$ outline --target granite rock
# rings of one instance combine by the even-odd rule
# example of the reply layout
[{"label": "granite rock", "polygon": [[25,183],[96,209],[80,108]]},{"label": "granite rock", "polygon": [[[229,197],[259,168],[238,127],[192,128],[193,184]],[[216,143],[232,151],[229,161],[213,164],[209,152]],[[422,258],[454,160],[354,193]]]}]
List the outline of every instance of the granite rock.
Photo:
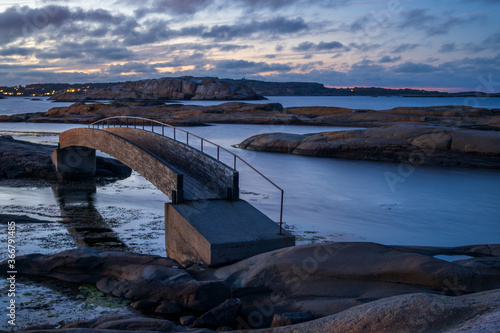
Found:
[{"label": "granite rock", "polygon": [[221,304],[205,313],[195,320],[192,327],[204,327],[215,328],[229,325],[236,322],[237,318],[240,313],[241,309],[241,299],[229,299]]}]

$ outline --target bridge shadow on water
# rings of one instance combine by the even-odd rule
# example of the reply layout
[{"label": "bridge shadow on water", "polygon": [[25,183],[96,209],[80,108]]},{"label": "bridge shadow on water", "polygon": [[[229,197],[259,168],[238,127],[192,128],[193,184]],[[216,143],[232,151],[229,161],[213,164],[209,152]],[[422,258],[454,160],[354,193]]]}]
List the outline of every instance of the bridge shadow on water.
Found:
[{"label": "bridge shadow on water", "polygon": [[127,246],[112,229],[96,208],[94,204],[96,189],[96,185],[95,181],[85,181],[73,182],[65,181],[52,188],[55,196],[58,202],[63,220],[61,221],[66,227],[78,247],[83,248],[89,247],[102,250],[119,251],[123,251],[127,250]]}]

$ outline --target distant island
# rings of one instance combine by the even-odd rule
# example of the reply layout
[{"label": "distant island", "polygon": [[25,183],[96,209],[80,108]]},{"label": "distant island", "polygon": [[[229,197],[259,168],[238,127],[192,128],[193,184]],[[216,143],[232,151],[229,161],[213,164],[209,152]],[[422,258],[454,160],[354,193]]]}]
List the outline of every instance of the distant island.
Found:
[{"label": "distant island", "polygon": [[222,79],[211,77],[198,78],[189,76],[184,77],[151,79],[136,81],[100,83],[71,84],[67,83],[37,83],[24,86],[0,87],[0,96],[27,97],[51,96],[52,99],[61,101],[96,100],[110,99],[114,100],[125,99],[150,99],[197,100],[253,100],[262,99],[262,96],[370,96],[374,97],[385,96],[420,97],[500,97],[500,93],[486,93],[477,91],[459,92],[454,93],[405,88],[397,89],[369,87],[333,88],[320,83],[308,82],[272,82],[243,79]]},{"label": "distant island", "polygon": [[269,82],[263,81],[242,79],[234,81],[245,85],[252,89],[257,93],[264,96],[373,96],[371,97],[388,96],[419,97],[500,97],[500,93],[490,94],[476,91],[452,93],[436,91],[430,91],[418,89],[411,89],[407,88],[399,89],[394,89],[375,87],[365,87],[337,88],[327,87],[320,83],[300,82]]}]

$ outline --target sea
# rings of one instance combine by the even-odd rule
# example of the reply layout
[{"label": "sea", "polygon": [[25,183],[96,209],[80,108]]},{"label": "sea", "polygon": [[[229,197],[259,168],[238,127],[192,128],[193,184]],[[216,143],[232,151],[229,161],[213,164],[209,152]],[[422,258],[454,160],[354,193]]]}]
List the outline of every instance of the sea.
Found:
[{"label": "sea", "polygon": [[[262,133],[282,132],[299,134],[348,129],[335,127],[315,126],[238,125],[222,124],[202,127],[190,127],[184,129],[218,144],[239,155],[284,190],[284,221],[287,228],[296,235],[298,244],[328,241],[351,241],[372,242],[393,245],[457,246],[475,244],[500,243],[500,170],[421,166],[415,167],[407,164],[311,157],[242,150],[233,146],[251,136]],[[92,209],[98,212],[118,236],[126,240],[134,251],[165,255],[164,233],[162,229],[164,204],[170,200],[139,174],[134,172],[131,177],[119,181],[97,185],[92,197]],[[280,103],[285,107],[312,106],[328,106],[380,110],[403,106],[467,105],[500,110],[500,98],[455,98],[349,97],[273,96],[257,103]],[[61,193],[53,188],[0,184],[0,209],[3,213],[22,214],[51,220],[57,224],[62,220],[59,210]],[[241,196],[275,221],[279,220],[280,192],[250,170],[242,167],[240,171],[241,180]],[[57,144],[58,133],[71,128],[86,126],[74,124],[0,123],[0,135],[11,135],[18,139],[47,144]],[[44,99],[9,98],[0,100],[0,114],[6,115],[20,113],[47,111],[51,107],[68,105],[72,103],[56,103]],[[40,241],[24,242],[20,253],[53,252],[59,249],[72,246],[70,241],[54,248],[40,247]],[[37,239],[71,232],[61,224],[40,234]],[[222,103],[211,101],[195,101],[184,104],[210,105]]]}]

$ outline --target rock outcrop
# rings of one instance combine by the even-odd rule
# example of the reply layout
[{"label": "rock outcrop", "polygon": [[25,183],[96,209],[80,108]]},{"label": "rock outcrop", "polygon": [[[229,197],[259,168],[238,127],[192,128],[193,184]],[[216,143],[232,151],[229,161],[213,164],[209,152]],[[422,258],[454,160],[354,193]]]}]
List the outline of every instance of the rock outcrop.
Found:
[{"label": "rock outcrop", "polygon": [[365,129],[299,135],[283,133],[260,134],[249,138],[240,143],[237,147],[245,149],[311,156],[402,162],[410,163],[414,165],[437,165],[500,168],[500,131],[486,131],[467,129],[460,129],[441,126],[431,126],[411,124],[398,124],[396,125]]},{"label": "rock outcrop", "polygon": [[155,256],[118,252],[107,252],[89,248],[64,251],[51,256],[36,254],[20,257],[20,262],[16,262],[16,268],[19,274],[32,275],[55,278],[64,281],[79,283],[95,283],[98,289],[106,293],[119,297],[135,300],[145,300],[157,303],[168,301],[184,308],[202,311],[206,311],[220,304],[229,297],[229,290],[223,282],[217,281],[198,281],[185,271],[176,260]]},{"label": "rock outcrop", "polygon": [[180,77],[178,78],[165,78],[128,82],[111,86],[107,88],[75,92],[67,92],[51,97],[52,100],[61,101],[90,100],[200,100],[252,100],[265,99],[257,94],[251,89],[244,85],[231,80],[221,80],[217,78],[208,78]]},{"label": "rock outcrop", "polygon": [[[482,246],[490,252],[478,251],[478,246],[466,246],[454,249],[395,247],[371,243],[323,243],[298,246],[268,252],[216,270],[187,271],[175,261],[167,258],[120,252],[106,252],[93,249],[68,250],[54,255],[33,254],[16,258],[17,275],[34,275],[38,277],[49,277],[76,283],[95,283],[98,289],[108,294],[141,301],[133,304],[137,308],[156,309],[164,303],[202,314],[196,326],[211,327],[229,324],[241,313],[232,328],[250,328],[269,327],[274,316],[292,312],[310,312],[315,319],[338,314],[330,319],[325,318],[298,325],[313,325],[306,332],[313,332],[316,327],[327,327],[338,321],[349,332],[350,327],[358,327],[353,318],[363,318],[364,325],[378,329],[384,325],[404,325],[395,323],[406,316],[419,320],[426,317],[433,307],[448,313],[442,319],[459,318],[448,325],[463,324],[496,304],[500,307],[499,291],[483,294],[479,292],[500,288],[500,258],[493,254],[500,252],[500,245]],[[442,253],[473,254],[479,257],[451,263],[418,252]],[[431,329],[443,323],[437,316],[429,321]],[[7,261],[0,263],[0,269],[6,269]],[[471,300],[475,292],[479,298]],[[342,331],[342,326],[333,326]]]},{"label": "rock outcrop", "polygon": [[[0,136],[0,179],[47,179],[52,180],[57,179],[57,175],[53,166],[50,154],[58,147],[15,140],[9,136]],[[131,169],[115,159],[99,157],[96,157],[96,177],[108,177],[125,178],[131,175]]]},{"label": "rock outcrop", "polygon": [[446,262],[401,246],[396,248],[372,243],[323,243],[297,246],[262,254],[217,270],[214,275],[229,282],[233,294],[238,296],[243,302],[243,317],[248,319],[250,327],[269,326],[274,314],[310,311],[317,318],[343,311],[352,307],[380,299],[404,294],[421,293],[460,295],[500,288],[497,272],[500,262],[498,257],[486,257],[481,259],[491,259],[487,264],[477,264],[478,257],[468,264]]},{"label": "rock outcrop", "polygon": [[271,329],[257,330],[261,333],[293,332],[312,333],[320,332],[329,333],[353,333],[364,332],[368,333],[383,332],[437,332],[460,333],[470,332],[495,333],[500,331],[500,290],[457,297],[419,293],[392,297],[357,306],[343,312],[316,320],[296,325]]}]

